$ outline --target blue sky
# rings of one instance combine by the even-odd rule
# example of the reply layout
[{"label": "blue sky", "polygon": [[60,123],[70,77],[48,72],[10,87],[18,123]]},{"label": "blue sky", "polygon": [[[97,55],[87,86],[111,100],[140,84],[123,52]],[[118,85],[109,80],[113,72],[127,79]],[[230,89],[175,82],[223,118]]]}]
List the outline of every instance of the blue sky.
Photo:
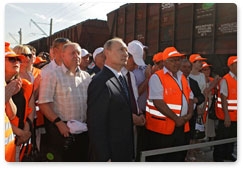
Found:
[{"label": "blue sky", "polygon": [[[22,36],[22,43],[27,43],[31,41],[35,40],[47,35],[49,36],[50,28],[50,23],[51,17],[53,21],[52,28],[52,34],[58,31],[79,23],[88,19],[96,19],[107,20],[106,14],[120,7],[125,3],[119,2],[111,2],[107,3],[95,2],[76,2],[74,3],[6,3],[4,13],[5,14],[4,35],[5,41],[10,42],[13,46],[19,43],[20,36],[18,32],[19,32],[21,28]],[[41,29],[41,30],[33,23],[34,21]]]}]

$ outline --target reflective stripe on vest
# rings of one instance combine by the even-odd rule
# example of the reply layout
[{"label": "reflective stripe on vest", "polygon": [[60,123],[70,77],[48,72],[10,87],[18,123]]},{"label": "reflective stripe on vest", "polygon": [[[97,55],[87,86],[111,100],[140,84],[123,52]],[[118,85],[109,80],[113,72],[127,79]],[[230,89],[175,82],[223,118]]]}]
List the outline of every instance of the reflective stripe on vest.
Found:
[{"label": "reflective stripe on vest", "polygon": [[5,114],[5,144],[7,144],[11,142],[12,141],[14,141],[14,134],[13,133],[11,124],[7,116]]},{"label": "reflective stripe on vest", "polygon": [[[164,89],[163,93],[160,94],[164,96],[163,100],[171,110],[172,111],[178,116],[180,116],[182,105],[182,95],[184,94],[188,103],[189,100],[189,95],[191,91],[187,81],[185,77],[183,76],[181,77],[182,89],[181,90],[177,83],[173,77],[167,73],[165,75],[163,70],[160,70],[156,72],[158,76]],[[146,107],[146,128],[151,131],[167,135],[169,135],[173,133],[175,128],[175,122],[171,119],[167,117],[159,111],[158,111],[151,100],[147,100]],[[184,132],[188,132],[190,130],[188,121],[184,126]]]},{"label": "reflective stripe on vest", "polygon": [[[156,109],[150,108],[153,107],[154,107],[154,105],[152,101],[148,100],[147,99],[146,112],[147,112],[153,115],[161,117],[167,117],[165,116]],[[168,104],[170,105],[167,104],[170,109],[175,109],[176,106],[177,110],[181,110],[181,105]],[[176,114],[178,116],[181,114]]]},{"label": "reflective stripe on vest", "polygon": [[16,147],[14,142],[15,142],[14,134],[13,133],[11,124],[6,114],[5,115],[5,160],[8,162],[15,162]]},{"label": "reflective stripe on vest", "polygon": [[[228,73],[222,78],[226,80],[226,81],[228,92],[227,103],[228,104],[227,107],[228,111],[231,121],[237,121],[237,103],[238,105],[237,96],[237,81]],[[222,106],[222,101],[220,95],[220,89],[218,92],[217,105],[217,109],[216,114],[219,119],[224,120],[224,112]]]},{"label": "reflective stripe on vest", "polygon": [[[235,100],[227,100],[228,104],[228,110],[237,110],[237,102],[239,101]],[[222,108],[221,100],[220,96],[217,100],[218,100],[217,107]]]}]

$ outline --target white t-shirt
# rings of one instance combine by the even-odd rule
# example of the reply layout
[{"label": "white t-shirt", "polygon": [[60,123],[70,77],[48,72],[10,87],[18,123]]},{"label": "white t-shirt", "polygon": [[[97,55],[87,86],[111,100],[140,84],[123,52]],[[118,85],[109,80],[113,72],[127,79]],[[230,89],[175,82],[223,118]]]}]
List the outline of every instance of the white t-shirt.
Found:
[{"label": "white t-shirt", "polygon": [[199,73],[198,75],[189,74],[189,78],[190,77],[198,82],[199,87],[202,93],[203,93],[204,89],[205,91],[206,85],[206,79],[204,74],[203,73]]}]

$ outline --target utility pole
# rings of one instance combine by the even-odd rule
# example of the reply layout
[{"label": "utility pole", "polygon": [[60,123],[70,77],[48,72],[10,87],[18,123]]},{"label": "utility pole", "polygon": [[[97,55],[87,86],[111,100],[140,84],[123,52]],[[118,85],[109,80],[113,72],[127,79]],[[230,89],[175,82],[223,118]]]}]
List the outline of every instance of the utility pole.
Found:
[{"label": "utility pole", "polygon": [[22,44],[22,29],[20,27],[20,30],[18,32],[20,37],[19,40],[19,44]]},{"label": "utility pole", "polygon": [[52,34],[52,27],[53,19],[51,17],[50,22],[50,37]]}]

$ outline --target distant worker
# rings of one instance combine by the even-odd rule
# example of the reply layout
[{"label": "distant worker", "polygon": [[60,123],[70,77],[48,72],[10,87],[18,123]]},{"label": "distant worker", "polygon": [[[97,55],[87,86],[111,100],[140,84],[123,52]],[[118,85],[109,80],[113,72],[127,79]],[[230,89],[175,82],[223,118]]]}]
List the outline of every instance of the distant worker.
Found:
[{"label": "distant worker", "polygon": [[42,59],[42,57],[38,56],[37,56],[33,65],[35,67],[39,69],[40,69],[47,64],[48,64],[47,60]]},{"label": "distant worker", "polygon": [[93,53],[93,60],[95,64],[95,66],[90,70],[88,72],[91,76],[92,77],[96,74],[102,69],[103,69],[105,62],[105,55],[103,53],[104,48],[102,47],[100,47],[96,49],[95,50]]},{"label": "distant worker", "polygon": [[81,51],[81,61],[80,66],[81,70],[86,71],[88,71],[88,66],[90,62],[89,59],[90,61],[90,56],[92,56],[86,49],[82,48]]},{"label": "distant worker", "polygon": [[153,59],[154,65],[152,67],[152,73],[157,72],[155,71],[159,70],[163,68],[163,52],[159,52],[155,54],[154,53]]}]

